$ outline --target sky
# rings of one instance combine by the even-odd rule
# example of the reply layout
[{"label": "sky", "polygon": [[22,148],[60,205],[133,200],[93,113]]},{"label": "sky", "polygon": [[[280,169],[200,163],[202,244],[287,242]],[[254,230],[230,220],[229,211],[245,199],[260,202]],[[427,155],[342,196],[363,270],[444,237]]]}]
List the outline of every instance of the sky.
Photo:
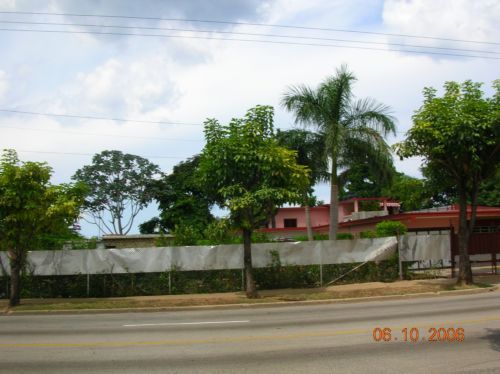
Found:
[{"label": "sky", "polygon": [[[397,135],[387,138],[389,145],[401,141],[412,123],[411,116],[422,104],[422,89],[428,85],[440,89],[445,81],[463,81],[469,79],[484,83],[485,93],[491,94],[491,81],[500,78],[500,6],[497,0],[350,0],[217,0],[213,1],[133,0],[0,0],[0,149],[14,148],[23,161],[46,161],[53,169],[52,183],[68,183],[76,170],[90,163],[95,153],[113,149],[145,157],[168,173],[174,165],[200,152],[204,146],[202,122],[213,117],[224,123],[235,117],[242,117],[248,109],[257,105],[272,105],[275,109],[275,127],[283,129],[294,128],[294,116],[279,105],[283,94],[291,85],[304,84],[314,88],[345,63],[358,79],[353,88],[356,98],[370,97],[390,106],[397,121]],[[421,159],[395,160],[396,169],[412,176],[420,176]],[[140,224],[158,213],[153,203],[136,218]],[[82,235],[91,236],[100,234],[97,228],[82,222]],[[328,201],[328,186],[318,185],[315,192],[320,200]],[[70,117],[26,114],[21,112],[56,114]]]}]

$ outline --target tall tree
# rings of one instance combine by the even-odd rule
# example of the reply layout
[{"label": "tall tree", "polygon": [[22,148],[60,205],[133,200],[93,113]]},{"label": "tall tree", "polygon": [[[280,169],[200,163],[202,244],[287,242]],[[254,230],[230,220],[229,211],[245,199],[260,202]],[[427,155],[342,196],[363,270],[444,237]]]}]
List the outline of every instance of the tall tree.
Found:
[{"label": "tall tree", "polygon": [[478,199],[478,205],[491,206],[500,207],[500,164],[495,173],[490,177],[484,180],[481,185],[479,190]]},{"label": "tall tree", "polygon": [[[480,84],[468,80],[461,84],[454,82],[446,82],[444,86],[445,90],[443,97],[438,97],[435,88],[424,88],[424,103],[413,116],[413,125],[407,134],[406,140],[396,145],[397,153],[402,157],[420,156],[424,158],[425,166],[433,175],[440,175],[440,181],[456,188],[460,208],[458,233],[459,239],[459,264],[458,283],[472,283],[472,273],[468,253],[468,246],[470,235],[475,224],[479,188],[483,180],[492,175],[500,162],[500,79],[494,82],[495,95],[491,98],[485,98]],[[470,215],[468,215],[468,201],[471,205]]]},{"label": "tall tree", "polygon": [[155,178],[161,174],[158,166],[139,156],[124,153],[114,150],[107,150],[93,156],[92,165],[87,165],[76,171],[72,179],[86,184],[90,190],[85,201],[85,210],[93,218],[90,222],[98,226],[104,231],[110,234],[126,234],[131,230],[135,218],[139,212],[150,203],[155,193]]},{"label": "tall tree", "polygon": [[307,167],[297,164],[295,152],[280,146],[276,140],[273,127],[273,108],[268,106],[258,106],[249,110],[243,119],[234,119],[227,125],[221,125],[215,118],[205,121],[205,132],[206,144],[201,156],[199,174],[201,182],[221,207],[229,208],[232,223],[242,232],[244,247],[244,262],[246,281],[246,292],[248,297],[256,297],[256,292],[252,269],[251,242],[252,231],[262,226],[276,207],[288,202],[300,202],[309,184]]},{"label": "tall tree", "polygon": [[412,211],[421,209],[428,206],[430,202],[430,196],[426,187],[425,180],[416,178],[406,175],[403,173],[397,173],[393,179],[392,184],[382,189],[382,194],[386,197],[396,200],[400,202],[402,211]]},{"label": "tall tree", "polygon": [[287,148],[297,152],[297,162],[301,165],[308,167],[310,171],[310,181],[309,188],[305,191],[302,203],[304,207],[306,220],[307,233],[309,242],[313,240],[313,233],[310,215],[310,206],[313,199],[313,188],[316,183],[323,180],[327,180],[328,176],[328,166],[326,160],[323,156],[324,140],[319,134],[301,129],[294,129],[282,131],[278,129],[276,135],[279,144]]},{"label": "tall tree", "polygon": [[339,190],[340,199],[344,199],[358,197],[376,197],[385,196],[383,192],[385,188],[389,187],[393,182],[396,173],[393,164],[392,158],[388,149],[387,158],[378,162],[365,155],[358,160],[355,160],[359,157],[354,158],[348,167],[339,174],[339,180],[340,192]]},{"label": "tall tree", "polygon": [[152,233],[152,229],[158,224],[163,231],[173,231],[176,225],[181,226],[189,225],[201,232],[214,218],[209,210],[213,204],[204,187],[200,185],[196,179],[196,173],[199,163],[200,157],[197,155],[174,166],[172,173],[165,176],[156,183],[155,194],[154,199],[159,203],[160,216],[140,225],[141,233]]},{"label": "tall tree", "polygon": [[37,249],[43,235],[65,233],[69,225],[73,224],[78,217],[80,207],[83,203],[84,190],[81,185],[50,185],[50,179],[52,170],[46,163],[30,162],[21,162],[14,150],[6,150],[1,158],[0,167],[0,247],[8,252],[10,262],[11,276],[10,307],[20,304],[21,273],[26,264],[28,251]]},{"label": "tall tree", "polygon": [[330,183],[330,222],[329,237],[335,240],[338,230],[339,169],[348,166],[352,153],[378,155],[384,153],[388,147],[384,137],[391,132],[395,132],[395,120],[389,113],[389,108],[370,99],[355,100],[352,91],[352,86],[356,79],[346,66],[342,66],[335,75],[328,78],[315,90],[303,85],[291,87],[282,99],[283,105],[289,110],[294,112],[297,123],[316,126],[318,131],[325,138],[325,155],[331,164]]}]

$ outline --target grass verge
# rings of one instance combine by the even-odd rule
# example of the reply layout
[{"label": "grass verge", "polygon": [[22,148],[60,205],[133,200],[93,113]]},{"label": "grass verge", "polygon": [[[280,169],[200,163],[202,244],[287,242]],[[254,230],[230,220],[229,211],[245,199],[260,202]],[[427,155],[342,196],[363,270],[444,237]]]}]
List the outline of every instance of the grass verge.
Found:
[{"label": "grass verge", "polygon": [[[271,290],[261,291],[258,299],[247,299],[243,293],[204,294],[200,295],[173,295],[144,297],[72,299],[30,299],[22,300],[22,304],[12,309],[13,312],[32,311],[105,310],[113,310],[143,308],[161,308],[217,305],[240,304],[257,304],[279,302],[334,300],[367,297],[405,295],[421,293],[437,293],[445,291],[475,289],[489,287],[490,285],[483,283],[467,286],[458,286],[449,282],[431,283],[414,281],[410,285],[399,283],[374,283],[368,288],[365,283],[361,285],[337,286],[327,288]],[[0,300],[0,308],[7,309],[7,300]]]}]

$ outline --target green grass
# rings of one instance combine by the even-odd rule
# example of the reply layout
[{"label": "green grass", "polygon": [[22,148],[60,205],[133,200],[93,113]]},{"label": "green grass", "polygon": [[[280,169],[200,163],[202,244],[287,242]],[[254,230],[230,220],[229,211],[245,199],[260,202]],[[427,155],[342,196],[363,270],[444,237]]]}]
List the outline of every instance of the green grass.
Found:
[{"label": "green grass", "polygon": [[[333,299],[337,300],[364,297],[389,296],[405,295],[421,293],[434,293],[446,291],[486,288],[491,286],[485,283],[463,286],[452,284],[416,283],[408,286],[400,287],[378,286],[374,288],[345,289],[341,287],[305,289],[290,289],[261,291],[258,299],[247,299],[243,293],[205,294],[192,295],[110,298],[74,299],[30,299],[22,300],[22,304],[12,309],[14,311],[64,311],[69,310],[73,311],[84,310],[113,310],[143,308],[163,308],[236,304],[257,304],[279,302],[327,300]],[[7,308],[7,300],[1,300],[0,308]]]}]

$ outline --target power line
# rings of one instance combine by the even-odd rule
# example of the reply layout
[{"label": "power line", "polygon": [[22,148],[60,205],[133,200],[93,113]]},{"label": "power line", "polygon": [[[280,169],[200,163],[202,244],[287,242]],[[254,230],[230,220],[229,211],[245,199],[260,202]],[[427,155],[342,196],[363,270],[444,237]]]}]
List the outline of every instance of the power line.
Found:
[{"label": "power line", "polygon": [[233,25],[268,27],[307,30],[322,31],[337,32],[390,36],[412,38],[416,38],[436,40],[481,44],[500,45],[500,42],[487,42],[483,41],[459,39],[438,37],[434,36],[391,33],[367,31],[348,29],[323,28],[278,24],[274,24],[228,21],[201,19],[164,18],[160,17],[147,17],[135,16],[91,14],[67,13],[43,12],[4,11],[0,11],[0,14],[38,15],[77,17],[89,17],[104,18],[127,19],[163,21],[186,22]]},{"label": "power line", "polygon": [[13,113],[19,114],[34,115],[43,116],[58,117],[71,118],[84,119],[101,120],[105,120],[121,122],[127,122],[142,123],[164,125],[178,125],[199,126],[204,125],[200,123],[171,122],[161,121],[154,121],[142,120],[130,119],[107,117],[89,116],[83,115],[61,114],[39,112],[25,111],[6,109],[0,109],[0,112]]},{"label": "power line", "polygon": [[417,54],[446,56],[459,57],[475,58],[496,60],[500,60],[500,58],[477,55],[439,52],[421,51],[405,49],[398,49],[366,47],[329,44],[313,43],[290,42],[282,41],[260,40],[251,39],[229,38],[202,36],[173,35],[157,34],[125,33],[113,32],[91,31],[52,30],[30,29],[16,29],[0,28],[0,31],[21,32],[50,33],[79,34],[111,35],[118,36],[160,37],[165,38],[201,39],[208,40],[217,40],[258,43],[284,45],[292,45],[303,46],[341,48],[365,50],[392,52],[401,52]]},{"label": "power line", "polygon": [[44,129],[30,128],[22,127],[0,124],[0,128],[8,128],[18,130],[22,130],[43,132],[64,133],[68,134],[81,135],[93,136],[102,137],[125,138],[140,139],[152,140],[163,141],[169,141],[192,142],[201,142],[204,140],[171,138],[157,137],[152,137],[125,135],[102,134],[85,132],[78,131],[58,130]]},{"label": "power line", "polygon": [[56,26],[100,27],[105,28],[149,30],[182,32],[203,33],[209,33],[231,35],[257,36],[277,38],[326,41],[349,43],[355,43],[371,45],[385,45],[402,47],[421,48],[439,50],[443,50],[467,52],[493,54],[499,54],[500,52],[472,49],[442,47],[421,45],[400,43],[386,42],[367,41],[347,39],[330,38],[309,36],[291,35],[269,34],[228,31],[212,30],[202,30],[179,28],[151,27],[114,25],[92,24],[70,23],[46,22],[16,21],[10,21],[0,20],[0,23],[7,24],[37,25]]},{"label": "power line", "polygon": [[[65,155],[80,156],[94,156],[95,154],[84,153],[70,152],[60,152],[50,151],[28,150],[20,150],[16,149],[16,152],[21,153],[26,153],[47,154]],[[142,156],[142,157],[150,159],[186,159],[192,156],[185,157],[173,156]],[[9,149],[9,147],[1,147],[4,149]]]}]

